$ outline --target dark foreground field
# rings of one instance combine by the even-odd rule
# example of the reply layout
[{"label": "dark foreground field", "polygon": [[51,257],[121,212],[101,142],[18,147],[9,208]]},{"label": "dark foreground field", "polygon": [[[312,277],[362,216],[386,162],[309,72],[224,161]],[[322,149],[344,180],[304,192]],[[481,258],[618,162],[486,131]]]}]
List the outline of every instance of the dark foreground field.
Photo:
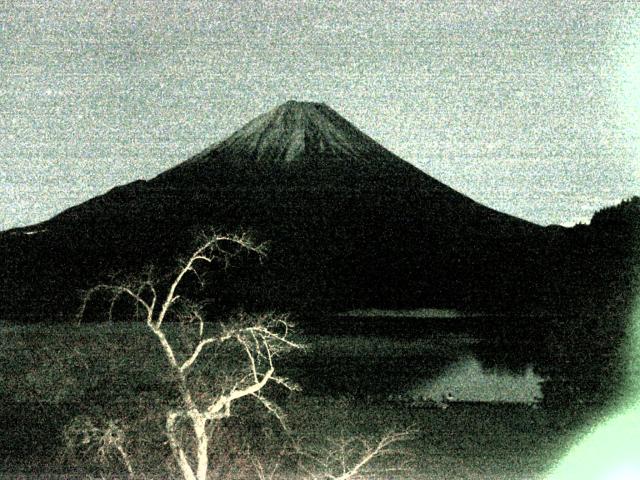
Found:
[{"label": "dark foreground field", "polygon": [[[282,359],[282,371],[300,383],[304,390],[289,395],[273,392],[286,413],[291,436],[284,434],[272,419],[253,412],[251,404],[239,405],[236,417],[221,427],[218,445],[213,451],[214,478],[257,478],[255,461],[268,466],[281,454],[284,458],[275,478],[292,478],[300,460],[287,449],[292,439],[312,451],[329,451],[343,439],[364,438],[374,440],[390,430],[413,430],[411,439],[398,446],[402,454],[386,457],[371,465],[370,478],[480,479],[525,479],[541,477],[567,449],[576,431],[589,421],[572,407],[537,407],[520,404],[454,404],[443,410],[388,401],[384,392],[395,393],[413,379],[426,378],[471,341],[460,334],[444,341],[433,338],[417,340],[362,336],[305,334],[300,340],[308,346],[305,352]],[[120,419],[132,438],[128,439],[135,467],[153,478],[165,478],[169,452],[162,433],[161,396],[170,388],[162,378],[163,360],[157,347],[142,325],[103,324],[97,325],[20,326],[2,327],[0,358],[0,419],[0,475],[4,478],[69,478],[74,475],[110,475],[119,471],[117,460],[111,466],[72,454],[64,448],[63,429],[76,415]],[[402,464],[402,470],[389,470]]]},{"label": "dark foreground field", "polygon": [[[299,399],[284,406],[297,408],[289,414],[289,424],[291,429],[303,435],[311,446],[324,445],[327,438],[337,440],[365,436],[371,439],[377,438],[393,427],[409,426],[418,431],[411,440],[402,445],[403,453],[408,454],[408,464],[402,471],[387,475],[374,476],[376,470],[384,470],[395,463],[396,459],[385,459],[371,466],[372,478],[476,479],[529,479],[540,478],[568,446],[572,432],[558,412],[534,411],[523,406],[507,405],[480,405],[453,407],[443,411],[431,409],[407,409],[389,405],[371,405],[328,398],[308,397],[301,395]],[[65,459],[61,451],[61,429],[65,419],[71,419],[73,412],[81,409],[77,406],[20,404],[3,407],[4,429],[10,429],[13,422],[15,430],[2,432],[2,478],[40,478],[57,474],[67,478],[82,469]],[[240,471],[246,473],[247,478],[258,478],[250,465],[240,459],[234,459],[239,463],[222,465],[230,476],[219,475],[212,478],[237,478],[234,473]],[[156,471],[157,463],[148,469],[150,478],[165,478],[166,474]],[[163,439],[159,438],[156,444],[162,449]],[[290,477],[284,471],[283,478]]]}]

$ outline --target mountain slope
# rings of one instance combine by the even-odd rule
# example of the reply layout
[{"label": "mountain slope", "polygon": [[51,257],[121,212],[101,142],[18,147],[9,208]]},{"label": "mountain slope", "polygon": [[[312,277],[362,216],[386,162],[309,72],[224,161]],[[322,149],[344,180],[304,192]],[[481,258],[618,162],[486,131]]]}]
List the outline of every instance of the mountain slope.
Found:
[{"label": "mountain slope", "polygon": [[[153,179],[125,185],[68,210],[35,227],[3,233],[0,242],[8,274],[2,286],[3,315],[26,311],[35,316],[50,314],[51,307],[65,317],[77,302],[77,292],[113,272],[136,272],[147,262],[162,268],[187,249],[194,232],[211,226],[224,231],[248,230],[272,245],[268,263],[260,268],[248,267],[220,280],[211,295],[222,305],[255,305],[282,308],[350,308],[358,306],[472,306],[488,298],[514,301],[513,280],[529,273],[539,259],[543,228],[488,208],[450,188],[394,155],[322,103],[288,102],[250,122],[228,138]],[[25,235],[36,229],[41,233]]]}]

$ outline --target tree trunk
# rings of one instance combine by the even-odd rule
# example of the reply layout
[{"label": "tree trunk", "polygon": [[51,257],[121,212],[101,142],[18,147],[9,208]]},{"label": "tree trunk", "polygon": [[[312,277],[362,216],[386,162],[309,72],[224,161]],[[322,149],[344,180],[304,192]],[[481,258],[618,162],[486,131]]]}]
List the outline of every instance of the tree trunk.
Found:
[{"label": "tree trunk", "polygon": [[197,449],[197,480],[206,480],[208,469],[208,446],[209,440],[206,431],[206,420],[203,415],[193,412],[192,417],[193,426],[196,437]]},{"label": "tree trunk", "polygon": [[199,480],[194,473],[192,468],[188,461],[183,449],[179,443],[176,436],[175,423],[178,416],[175,412],[170,412],[167,417],[166,427],[166,431],[174,458],[180,469],[184,480]]}]

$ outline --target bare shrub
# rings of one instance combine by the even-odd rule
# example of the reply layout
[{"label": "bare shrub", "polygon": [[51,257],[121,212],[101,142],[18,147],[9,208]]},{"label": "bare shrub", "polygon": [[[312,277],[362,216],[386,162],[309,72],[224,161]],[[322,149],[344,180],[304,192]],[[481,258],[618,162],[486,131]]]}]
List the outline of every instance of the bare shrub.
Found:
[{"label": "bare shrub", "polygon": [[[407,441],[416,433],[412,429],[402,431],[392,431],[385,434],[378,440],[374,442],[365,437],[343,437],[327,439],[324,445],[312,449],[299,447],[299,451],[301,458],[301,468],[307,478],[311,480],[350,480],[376,478],[381,475],[386,478],[391,474],[396,475],[410,470],[408,451],[400,445]],[[383,457],[387,457],[390,461],[382,462]]]},{"label": "bare shrub", "polygon": [[125,430],[119,423],[111,420],[105,421],[95,420],[86,416],[77,416],[64,429],[64,435],[65,445],[71,455],[77,455],[90,462],[97,461],[101,466],[112,467],[118,464],[124,467],[129,475],[133,477],[133,469],[130,458],[127,452]]}]

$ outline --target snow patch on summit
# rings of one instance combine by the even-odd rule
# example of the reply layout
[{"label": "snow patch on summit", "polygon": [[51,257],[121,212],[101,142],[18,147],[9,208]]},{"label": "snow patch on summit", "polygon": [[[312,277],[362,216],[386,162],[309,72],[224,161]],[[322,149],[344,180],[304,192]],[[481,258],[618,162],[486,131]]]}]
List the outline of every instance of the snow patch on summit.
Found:
[{"label": "snow patch on summit", "polygon": [[320,154],[343,158],[382,156],[387,157],[393,155],[376,142],[353,126],[329,107],[320,103],[290,101],[254,119],[228,138],[213,147],[212,151],[224,153],[239,158],[251,158],[256,161],[292,163],[308,155]]}]

